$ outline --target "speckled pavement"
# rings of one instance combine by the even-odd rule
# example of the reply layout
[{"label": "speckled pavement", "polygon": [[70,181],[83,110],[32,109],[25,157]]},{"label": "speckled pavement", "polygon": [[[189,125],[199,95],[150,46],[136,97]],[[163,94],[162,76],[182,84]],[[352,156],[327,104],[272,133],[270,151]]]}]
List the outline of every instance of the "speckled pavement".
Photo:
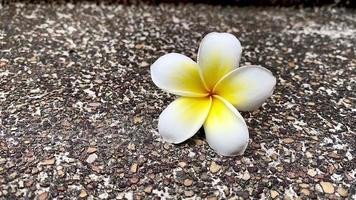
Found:
[{"label": "speckled pavement", "polygon": [[[39,4],[15,4],[0,7],[0,199],[123,199],[264,199],[343,199],[355,192],[354,186],[356,170],[355,152],[355,124],[356,58],[355,54],[356,34],[356,11],[339,8],[294,9],[290,8],[217,7],[205,5],[189,5],[132,6],[84,4]],[[216,154],[205,141],[203,130],[182,145],[171,145],[163,142],[157,132],[157,119],[160,113],[175,97],[163,92],[152,83],[149,72],[149,65],[161,55],[171,52],[182,53],[195,59],[199,43],[204,35],[212,31],[235,33],[244,47],[241,64],[259,64],[271,70],[277,78],[277,85],[273,96],[258,111],[242,113],[249,127],[251,140],[245,155],[236,157],[223,157]]]}]

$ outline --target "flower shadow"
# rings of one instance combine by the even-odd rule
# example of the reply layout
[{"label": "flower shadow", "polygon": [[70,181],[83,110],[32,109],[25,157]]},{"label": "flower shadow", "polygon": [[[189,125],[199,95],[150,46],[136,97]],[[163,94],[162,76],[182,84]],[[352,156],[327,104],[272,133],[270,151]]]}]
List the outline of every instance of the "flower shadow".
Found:
[{"label": "flower shadow", "polygon": [[193,136],[185,141],[181,143],[177,144],[177,146],[181,147],[185,145],[188,145],[190,147],[194,147],[198,144],[196,143],[206,143],[206,141],[205,132],[203,127],[201,127],[194,136]]}]

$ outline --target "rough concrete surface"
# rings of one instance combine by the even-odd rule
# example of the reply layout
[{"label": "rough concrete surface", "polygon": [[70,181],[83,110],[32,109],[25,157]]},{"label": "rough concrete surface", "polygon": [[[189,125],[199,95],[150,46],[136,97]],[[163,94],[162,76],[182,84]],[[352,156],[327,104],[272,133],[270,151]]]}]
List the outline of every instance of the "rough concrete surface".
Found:
[{"label": "rough concrete surface", "polygon": [[248,6],[296,6],[300,7],[324,6],[328,5],[329,6],[356,8],[356,2],[353,0],[0,0],[0,4],[9,4],[18,2],[25,3],[75,3],[86,2],[104,4],[119,4],[130,5],[147,4],[151,4],[156,5],[162,3],[167,3],[182,4],[191,3],[196,4],[201,3],[215,5],[225,5]]},{"label": "rough concrete surface", "polygon": [[[105,6],[94,4],[15,4],[0,7],[0,199],[74,199],[78,198],[99,199],[185,199],[258,199],[262,198],[309,199],[341,199],[351,195],[354,187],[356,169],[355,154],[355,73],[356,15],[355,10],[328,8],[304,9],[282,8],[226,7],[199,5],[122,6],[118,5]],[[201,130],[195,137],[180,145],[171,145],[162,141],[157,132],[157,119],[160,113],[175,97],[163,92],[152,83],[149,72],[149,65],[160,56],[170,52],[182,53],[195,59],[199,43],[204,35],[212,31],[235,33],[244,47],[241,64],[259,64],[271,70],[277,78],[278,82],[273,96],[258,111],[242,113],[249,128],[251,140],[244,156],[232,157],[220,157],[208,145]]]}]

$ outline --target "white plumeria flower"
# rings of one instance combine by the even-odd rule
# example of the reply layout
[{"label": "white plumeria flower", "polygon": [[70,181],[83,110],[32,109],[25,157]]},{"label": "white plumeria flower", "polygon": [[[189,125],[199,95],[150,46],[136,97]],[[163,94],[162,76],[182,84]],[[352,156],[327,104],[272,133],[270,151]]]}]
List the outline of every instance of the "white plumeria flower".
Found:
[{"label": "white plumeria flower", "polygon": [[211,148],[219,154],[227,156],[240,155],[244,153],[249,141],[249,136],[248,129],[244,120],[238,111],[249,111],[259,107],[267,98],[271,96],[277,81],[270,71],[260,66],[252,65],[238,68],[242,50],[240,42],[234,35],[227,33],[217,33],[213,32],[205,36],[201,43],[198,53],[197,63],[191,59],[183,55],[175,53],[171,53],[161,57],[151,65],[151,75],[154,83],[162,89],[170,93],[181,96],[170,104],[160,115],[158,125],[159,132],[165,141],[176,144],[185,141],[194,135],[203,124],[207,141]]}]

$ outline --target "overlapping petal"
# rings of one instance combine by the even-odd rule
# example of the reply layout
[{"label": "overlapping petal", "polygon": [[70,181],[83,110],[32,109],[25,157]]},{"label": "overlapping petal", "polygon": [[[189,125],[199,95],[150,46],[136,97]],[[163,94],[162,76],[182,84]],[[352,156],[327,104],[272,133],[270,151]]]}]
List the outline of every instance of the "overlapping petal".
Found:
[{"label": "overlapping petal", "polygon": [[194,135],[200,128],[203,124],[207,117],[211,106],[211,101],[212,101],[210,97],[196,98],[185,97],[181,97],[171,103],[161,114],[159,118],[158,128],[161,135],[163,139],[171,143],[180,143],[188,139]]},{"label": "overlapping petal", "polygon": [[239,63],[241,56],[242,49],[239,41],[234,35],[227,33],[218,33],[214,32],[206,35],[203,39],[200,46],[198,53],[198,62],[204,80],[207,87],[212,89],[217,81],[227,73],[237,67]]},{"label": "overlapping petal", "polygon": [[207,141],[213,150],[222,155],[228,156],[239,155],[243,154],[248,144],[249,139],[249,135],[247,127],[244,120],[237,110],[228,102],[222,98],[218,96],[214,96],[212,101],[212,105],[207,119],[204,124],[204,128],[206,136]]},{"label": "overlapping petal", "polygon": [[151,66],[151,76],[155,84],[162,89],[168,92],[178,95],[190,97],[198,97],[207,96],[207,93],[203,83],[200,77],[198,65],[194,61],[187,57],[183,55],[175,53],[171,53],[161,57],[155,62]]},{"label": "overlapping petal", "polygon": [[218,94],[235,106],[238,110],[245,111],[250,111],[255,109],[262,105],[265,100],[272,95],[276,83],[276,79],[270,71],[260,66],[247,66],[238,68],[228,74],[222,79],[218,82],[214,89],[214,93]]}]

